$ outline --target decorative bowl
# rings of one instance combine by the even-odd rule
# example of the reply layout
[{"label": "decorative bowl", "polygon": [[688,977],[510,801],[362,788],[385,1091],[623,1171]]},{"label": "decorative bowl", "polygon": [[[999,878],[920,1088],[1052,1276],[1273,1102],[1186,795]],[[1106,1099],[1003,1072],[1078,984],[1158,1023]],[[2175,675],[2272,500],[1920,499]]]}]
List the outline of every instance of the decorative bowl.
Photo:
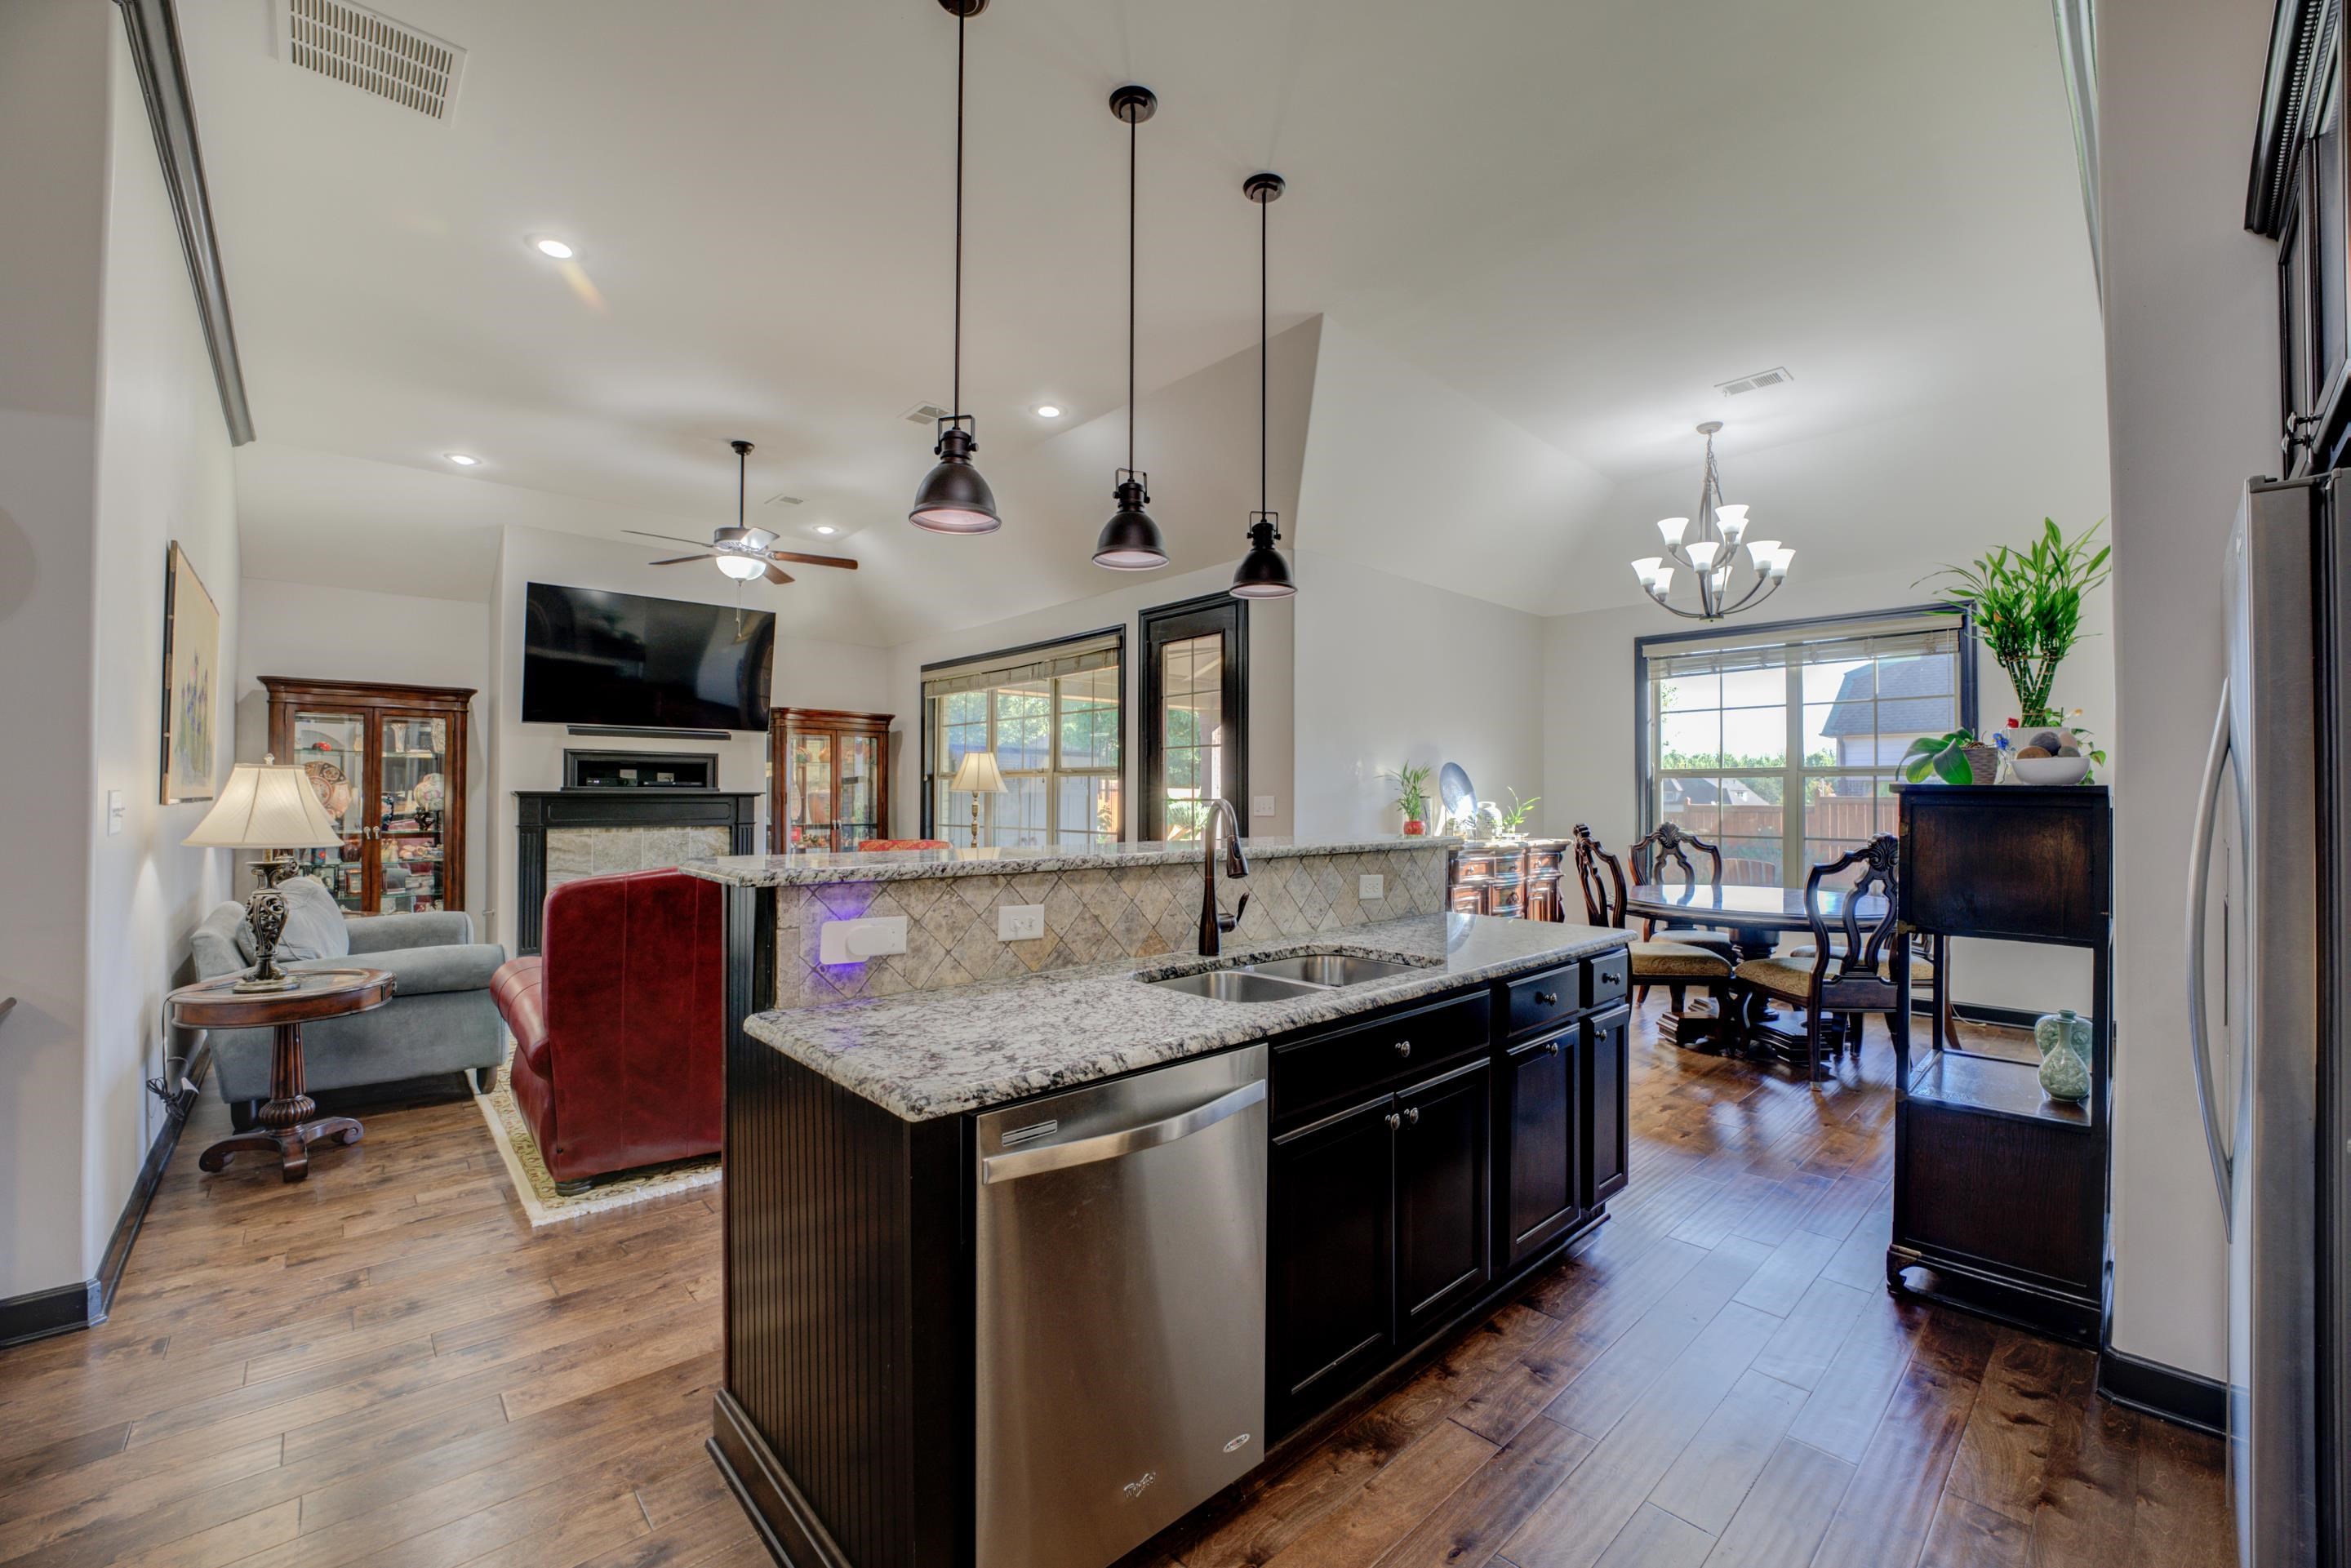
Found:
[{"label": "decorative bowl", "polygon": [[2030,785],[2070,785],[2081,782],[2088,775],[2091,760],[2085,756],[2066,757],[2026,758],[2011,755],[2009,765],[2019,782]]}]

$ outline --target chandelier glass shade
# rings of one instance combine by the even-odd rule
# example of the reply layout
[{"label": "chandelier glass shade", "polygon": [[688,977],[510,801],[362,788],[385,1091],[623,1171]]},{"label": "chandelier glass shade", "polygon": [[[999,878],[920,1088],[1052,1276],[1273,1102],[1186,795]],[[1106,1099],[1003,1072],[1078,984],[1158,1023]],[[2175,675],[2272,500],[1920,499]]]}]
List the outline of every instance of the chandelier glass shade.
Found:
[{"label": "chandelier glass shade", "polygon": [[[1775,539],[1749,539],[1748,504],[1725,504],[1712,440],[1721,423],[1708,421],[1696,427],[1706,443],[1700,495],[1694,517],[1669,517],[1657,522],[1664,555],[1636,559],[1630,563],[1645,592],[1662,608],[1687,619],[1715,622],[1761,602],[1786,579],[1794,551]],[[1695,589],[1695,600],[1672,598],[1677,574],[1685,575]]]}]

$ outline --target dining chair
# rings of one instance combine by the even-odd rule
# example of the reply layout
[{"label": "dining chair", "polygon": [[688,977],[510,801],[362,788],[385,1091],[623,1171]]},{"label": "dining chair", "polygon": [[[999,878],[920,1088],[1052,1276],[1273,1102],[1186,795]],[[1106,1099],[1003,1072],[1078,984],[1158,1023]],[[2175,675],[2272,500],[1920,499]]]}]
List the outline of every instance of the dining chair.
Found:
[{"label": "dining chair", "polygon": [[[1683,886],[1719,886],[1723,879],[1723,859],[1719,846],[1692,834],[1672,821],[1666,821],[1629,847],[1628,855],[1636,883],[1668,885],[1667,867],[1677,868]],[[1665,921],[1666,940],[1713,951],[1735,965],[1737,958],[1734,936],[1727,931],[1700,929],[1683,922]],[[1694,849],[1706,858],[1708,870],[1701,879],[1687,852]],[[1657,936],[1659,922],[1647,918],[1644,923],[1644,936]]]},{"label": "dining chair", "polygon": [[[1816,1082],[1822,1078],[1822,1044],[1830,1018],[1842,1019],[1857,1057],[1866,1014],[1885,1015],[1890,1031],[1898,1026],[1891,959],[1898,941],[1896,884],[1897,839],[1885,833],[1834,860],[1810,868],[1803,899],[1812,937],[1809,954],[1752,959],[1738,964],[1734,974],[1742,1019],[1750,1039],[1756,1035],[1756,1012],[1769,998],[1803,1009],[1806,1015],[1805,1042],[1809,1079]],[[1838,925],[1832,927],[1822,913],[1820,895],[1823,882],[1855,867],[1862,869],[1843,892]],[[1873,894],[1882,898],[1883,912],[1865,927],[1858,912],[1864,900]],[[1911,974],[1931,979],[1931,965],[1914,959]]]},{"label": "dining chair", "polygon": [[[1727,1018],[1729,1010],[1732,966],[1729,958],[1700,946],[1678,942],[1645,938],[1629,943],[1630,982],[1642,994],[1652,985],[1667,988],[1675,1014],[1683,1012],[1686,991],[1695,988],[1718,998],[1718,1007]],[[1604,849],[1586,824],[1573,826],[1573,860],[1590,925],[1625,929],[1627,883],[1621,862]]]}]

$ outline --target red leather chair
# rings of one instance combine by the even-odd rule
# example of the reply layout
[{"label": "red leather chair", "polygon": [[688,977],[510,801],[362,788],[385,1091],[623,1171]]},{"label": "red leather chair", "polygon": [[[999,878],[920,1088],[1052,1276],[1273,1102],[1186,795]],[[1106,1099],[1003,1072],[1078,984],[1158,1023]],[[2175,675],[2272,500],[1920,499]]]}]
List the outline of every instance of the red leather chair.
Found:
[{"label": "red leather chair", "polygon": [[671,869],[580,879],[557,887],[546,898],[540,955],[510,959],[492,977],[493,998],[517,1040],[509,1073],[512,1091],[560,1191],[577,1192],[597,1175],[716,1152],[722,1139],[725,963],[720,886]]}]

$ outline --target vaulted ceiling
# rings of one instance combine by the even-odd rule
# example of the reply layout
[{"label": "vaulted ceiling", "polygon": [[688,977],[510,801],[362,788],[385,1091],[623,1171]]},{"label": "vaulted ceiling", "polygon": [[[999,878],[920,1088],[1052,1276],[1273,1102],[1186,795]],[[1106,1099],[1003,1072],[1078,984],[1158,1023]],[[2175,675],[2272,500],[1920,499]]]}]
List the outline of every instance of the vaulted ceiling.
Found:
[{"label": "vaulted ceiling", "polygon": [[[954,25],[933,0],[387,0],[381,9],[467,51],[454,112],[439,121],[287,64],[265,1],[183,7],[201,129],[259,439],[238,461],[252,572],[476,598],[501,525],[702,533],[732,515],[731,436],[751,438],[754,519],[788,532],[821,522],[868,570],[778,602],[794,629],[881,643],[1112,587],[1086,560],[1123,434],[1125,133],[1104,104],[1121,81],[1149,84],[1162,107],[1142,131],[1141,451],[1179,570],[1235,555],[1254,491],[1257,216],[1238,183],[1267,166],[1290,181],[1272,218],[1275,330],[1324,316],[1338,330],[1300,334],[1276,392],[1280,468],[1347,476],[1292,520],[1313,545],[1539,612],[1624,601],[1657,511],[1687,509],[1700,418],[1726,419],[1725,472],[1813,568],[1915,558],[1942,519],[2104,504],[2098,321],[2047,7],[2039,0],[1954,5],[1519,0],[1443,6],[1389,0],[997,0],[971,26],[964,388],[1008,523],[987,540],[930,538],[902,521],[930,442],[902,413],[947,399]],[[1413,511],[1381,510],[1374,463],[1412,458]],[[1468,451],[1479,471],[1457,508],[1418,492]],[[1728,400],[1715,384],[1780,364],[1790,386]],[[1462,430],[1445,453],[1398,449],[1395,430]],[[578,247],[568,267],[533,252],[538,235]]]}]

